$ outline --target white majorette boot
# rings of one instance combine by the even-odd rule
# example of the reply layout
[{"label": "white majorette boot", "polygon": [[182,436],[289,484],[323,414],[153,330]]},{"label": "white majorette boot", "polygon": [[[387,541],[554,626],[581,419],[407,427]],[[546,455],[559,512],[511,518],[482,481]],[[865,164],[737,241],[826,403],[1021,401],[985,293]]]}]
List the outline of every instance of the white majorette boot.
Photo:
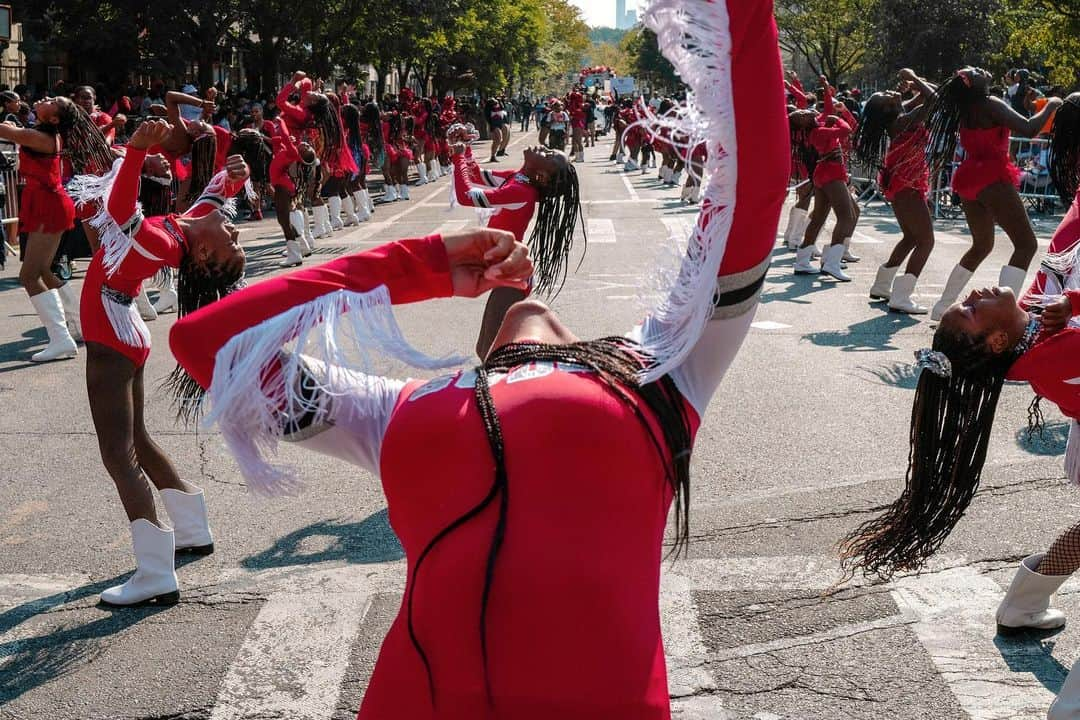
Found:
[{"label": "white majorette boot", "polygon": [[49,342],[45,348],[31,356],[32,362],[44,362],[53,360],[74,358],[77,353],[77,346],[68,329],[60,295],[58,290],[50,290],[30,297],[31,302],[43,324],[48,334]]},{"label": "white majorette boot", "polygon": [[189,493],[174,489],[163,489],[160,494],[172,524],[174,533],[175,553],[185,552],[200,555],[208,555],[214,552],[213,536],[209,526],[207,508],[203,491],[199,488],[195,492]]},{"label": "white majorette boot", "polygon": [[953,268],[947,281],[941,297],[931,310],[930,318],[935,321],[940,320],[945,311],[955,302],[967,283],[972,278],[973,272],[958,264]]},{"label": "white majorette boot", "polygon": [[360,220],[357,214],[354,200],[352,196],[349,195],[341,199],[342,203],[342,209],[345,216],[344,226],[347,227],[355,226],[359,225]]},{"label": "white majorette boot", "polygon": [[417,184],[419,186],[428,184],[429,181],[427,169],[426,165],[421,161],[417,165],[418,174],[419,178]]},{"label": "white majorette boot", "polygon": [[1047,720],[1080,720],[1080,658],[1073,665],[1062,686],[1057,697],[1048,710]]},{"label": "white majorette boot", "polygon": [[826,247],[822,254],[821,261],[821,272],[829,275],[842,282],[847,282],[851,281],[851,277],[844,273],[841,264],[844,251],[844,245],[842,244],[832,244]]},{"label": "white majorette boot", "polygon": [[875,280],[869,291],[869,295],[871,299],[888,301],[890,298],[894,279],[900,266],[890,267],[882,264],[877,270]]},{"label": "white majorette boot", "polygon": [[178,295],[176,289],[175,271],[170,268],[166,268],[164,288],[162,287],[153,306],[155,310],[158,314],[162,314],[179,311]]},{"label": "white majorette boot", "polygon": [[996,612],[996,620],[999,633],[1006,634],[1018,632],[1027,629],[1049,630],[1063,627],[1066,623],[1065,613],[1050,606],[1052,596],[1070,575],[1051,576],[1038,573],[1036,569],[1045,557],[1045,553],[1038,553],[1023,559],[1005,595]]},{"label": "white majorette boot", "polygon": [[392,184],[388,184],[384,186],[384,191],[383,202],[390,202],[397,201],[399,198],[396,190],[396,186]]},{"label": "white majorette boot", "polygon": [[682,171],[677,171],[672,174],[672,185],[677,186],[681,184],[682,180],[681,175],[682,177]]},{"label": "white majorette boot", "polygon": [[689,198],[690,198],[693,192],[693,186],[687,185],[682,188],[680,196],[680,201],[685,203],[689,202]]},{"label": "white majorette boot", "polygon": [[152,321],[156,320],[158,315],[149,298],[144,284],[139,293],[134,299],[135,304],[141,317],[145,321]]},{"label": "white majorette boot", "polygon": [[810,246],[798,248],[796,254],[796,259],[793,270],[795,274],[819,274],[820,270],[812,264],[812,257],[816,246]]},{"label": "white majorette boot", "polygon": [[[306,257],[312,254],[314,246],[314,239],[309,240],[310,231],[307,227],[305,213],[300,210],[294,210],[290,212],[290,223],[297,235],[296,241],[302,257]],[[289,256],[288,244],[284,255]],[[291,266],[289,265],[282,265],[285,267]]]},{"label": "white majorette boot", "polygon": [[616,163],[621,164],[625,163],[625,155],[623,151],[619,151],[617,154],[616,159]]},{"label": "white majorette boot", "polygon": [[179,601],[178,581],[174,569],[174,534],[172,529],[165,530],[144,519],[140,518],[132,522],[130,527],[136,560],[136,572],[123,584],[106,589],[100,596],[101,602],[108,605],[125,606],[148,604],[172,605]]},{"label": "white majorette boot", "polygon": [[302,265],[303,256],[301,247],[299,241],[295,240],[286,240],[286,256],[283,260],[279,262],[279,267],[287,268]]},{"label": "white majorette boot", "polygon": [[579,150],[576,157],[576,162],[581,163],[585,162],[584,154],[583,150]]},{"label": "white majorette boot", "polygon": [[80,297],[71,282],[67,282],[58,289],[64,311],[67,328],[73,339],[77,342],[82,340],[81,324],[80,319]]},{"label": "white majorette boot", "polygon": [[442,175],[438,161],[436,158],[432,158],[429,164],[429,176],[434,180],[439,179]]},{"label": "white majorette boot", "polygon": [[852,239],[851,237],[846,237],[843,242],[844,250],[842,258],[843,262],[859,262],[862,258],[853,254],[850,250],[850,246]]},{"label": "white majorette boot", "polygon": [[401,199],[406,200],[410,200],[409,187],[407,183],[398,186],[398,193]]},{"label": "white majorette boot", "polygon": [[921,315],[928,313],[928,308],[917,304],[917,297],[913,295],[918,278],[912,274],[903,274],[895,279],[892,285],[891,294],[888,303],[889,310],[911,315]]},{"label": "white majorette boot", "polygon": [[636,161],[632,158],[629,158],[624,165],[624,170],[628,172],[638,170],[639,167]]},{"label": "white majorette boot", "polygon": [[357,190],[352,196],[356,216],[359,223],[369,221],[371,214],[365,199],[363,190]]},{"label": "white majorette boot", "polygon": [[307,246],[307,248],[313,250],[315,246],[315,240],[311,225],[307,221],[306,211],[303,209],[296,211],[298,214],[297,218],[301,225],[302,232],[299,233],[303,240],[302,244]]},{"label": "white majorette boot", "polygon": [[314,239],[321,239],[332,235],[332,228],[330,220],[330,212],[328,207],[325,205],[312,206],[312,212],[314,225],[313,236]]},{"label": "white majorette boot", "polygon": [[329,211],[329,221],[332,231],[341,230],[344,226],[341,219],[342,201],[340,197],[336,195],[331,195],[327,200],[327,204]]},{"label": "white majorette boot", "polygon": [[799,218],[803,216],[808,216],[807,211],[793,205],[789,211],[788,221],[784,235],[784,242],[786,247],[791,250],[797,250],[803,239],[802,234],[798,233],[799,222]]},{"label": "white majorette boot", "polygon": [[363,197],[369,212],[373,214],[375,213],[375,205],[372,199],[369,191],[365,188],[360,191],[363,195]]},{"label": "white majorette boot", "polygon": [[441,170],[442,174],[448,176],[452,174],[453,170],[453,164],[449,165],[441,165]]},{"label": "white majorette boot", "polygon": [[1021,297],[1024,281],[1028,272],[1024,269],[1009,265],[1005,265],[1000,270],[998,283],[1000,287],[1009,287],[1013,292],[1017,299]]}]

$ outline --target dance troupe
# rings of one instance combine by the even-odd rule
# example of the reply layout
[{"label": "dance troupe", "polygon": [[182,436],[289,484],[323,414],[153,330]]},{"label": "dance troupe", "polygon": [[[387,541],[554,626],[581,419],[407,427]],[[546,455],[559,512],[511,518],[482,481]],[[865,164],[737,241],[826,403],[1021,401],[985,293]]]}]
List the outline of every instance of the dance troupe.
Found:
[{"label": "dance troupe", "polygon": [[[927,157],[950,156],[958,138],[968,152],[956,182],[977,239],[952,276],[931,348],[919,352],[906,488],[896,503],[843,539],[842,565],[881,578],[921,569],[961,518],[979,484],[1002,382],[1022,380],[1071,419],[1066,472],[1080,483],[1080,195],[1073,202],[1030,286],[1019,287],[1036,247],[1018,200],[1007,155],[1008,133],[1028,128],[987,90],[987,73],[968,67],[939,87],[903,70],[903,91],[875,94],[858,120],[834,106],[822,113],[787,105],[772,0],[653,0],[644,19],[691,91],[684,105],[622,107],[617,150],[643,166],[642,145],[662,154],[673,178],[685,169],[701,202],[695,226],[666,278],[668,289],[638,326],[583,340],[536,296],[554,294],[564,283],[575,230],[582,222],[577,174],[570,158],[554,149],[528,148],[517,171],[485,171],[471,156],[475,130],[425,99],[389,118],[370,105],[358,111],[297,73],[278,96],[283,115],[264,131],[231,135],[181,120],[174,106],[206,101],[175,93],[166,116],[142,123],[122,152],[112,149],[85,109],[61,97],[40,102],[32,130],[0,125],[0,137],[17,142],[27,182],[20,219],[40,260],[79,214],[98,245],[79,297],[42,264],[23,282],[51,338],[38,360],[71,356],[80,333],[87,351],[87,389],[101,454],[129,520],[137,571],[100,596],[114,607],[178,602],[175,554],[214,552],[204,494],[181,476],[144,426],[144,371],[152,340],[136,302],[148,280],[166,274],[179,317],[168,340],[178,364],[168,381],[179,417],[217,427],[251,490],[267,495],[302,491],[302,474],[275,457],[281,442],[341,459],[379,477],[408,566],[403,602],[381,648],[358,718],[665,720],[671,716],[658,601],[667,522],[673,514],[675,557],[689,541],[690,457],[706,408],[745,338],[755,314],[792,173],[808,178],[792,215],[804,267],[827,211],[839,220],[820,267],[840,280],[856,209],[845,184],[848,153],[876,160],[905,235],[875,283],[884,297],[906,303],[933,238],[926,211]],[[422,158],[428,175],[451,171],[454,202],[477,208],[487,226],[461,232],[403,239],[246,286],[232,203],[262,164],[287,243],[285,265],[301,263],[308,226],[299,199],[312,187],[330,188],[317,218],[371,210],[365,169],[382,166],[391,193],[411,162]],[[1050,597],[1080,565],[1080,523],[1022,563],[996,614],[1001,630],[1060,627],[1066,620]],[[444,297],[488,297],[472,368],[460,357],[431,357],[412,348],[394,321],[392,306]],[[1080,98],[1077,94],[1055,109],[1053,184],[1071,200],[1080,188]],[[998,222],[1018,246],[998,286],[955,298],[984,254],[978,235]],[[383,377],[371,365],[378,356],[445,373],[424,381]],[[1074,668],[1049,717],[1080,718],[1080,671]],[[192,158],[175,199],[167,191],[189,152]],[[402,123],[419,143],[419,153],[400,143]]]}]

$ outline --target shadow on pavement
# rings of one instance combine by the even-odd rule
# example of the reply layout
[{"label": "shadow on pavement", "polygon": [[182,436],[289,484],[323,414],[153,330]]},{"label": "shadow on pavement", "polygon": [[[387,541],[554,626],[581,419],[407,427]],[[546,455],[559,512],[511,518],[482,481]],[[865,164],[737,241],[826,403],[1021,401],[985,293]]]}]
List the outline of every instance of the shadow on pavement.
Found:
[{"label": "shadow on pavement", "polygon": [[44,327],[38,326],[22,334],[20,339],[0,344],[0,363],[18,363],[7,367],[0,368],[0,374],[22,369],[35,364],[29,360],[30,355],[37,350],[43,349],[48,342],[47,334]]},{"label": "shadow on pavement", "polygon": [[1027,427],[1020,428],[1015,435],[1017,445],[1024,450],[1035,455],[1050,456],[1064,455],[1070,430],[1070,423],[1066,421],[1058,421],[1045,424],[1041,430],[1030,432]]},{"label": "shadow on pavement", "polygon": [[919,324],[919,320],[905,314],[895,313],[885,313],[880,316],[852,324],[845,330],[808,333],[802,337],[817,345],[827,347],[838,347],[847,352],[866,352],[889,351],[900,349],[891,343],[893,334],[905,329]]},{"label": "shadow on pavement", "polygon": [[881,365],[876,367],[862,366],[857,366],[857,370],[864,374],[863,380],[903,389],[914,390],[918,383],[919,371],[912,363],[896,362],[889,365]]},{"label": "shadow on pavement", "polygon": [[250,556],[240,561],[241,566],[248,569],[261,569],[337,561],[360,564],[377,563],[399,560],[404,557],[404,552],[388,521],[388,512],[384,509],[369,516],[360,522],[346,523],[335,521],[322,521],[297,530],[277,540],[272,547],[261,553]]},{"label": "shadow on pavement", "polygon": [[1056,643],[1052,641],[1044,641],[1048,634],[1056,634],[1057,630],[1050,633],[1043,631],[1031,631],[1012,636],[995,635],[994,643],[1011,672],[1029,673],[1048,690],[1057,695],[1069,670],[1051,655]]},{"label": "shadow on pavement", "polygon": [[[0,706],[58,677],[104,652],[105,648],[98,640],[115,635],[143,620],[169,608],[157,606],[115,609],[99,606],[103,609],[110,610],[109,614],[87,623],[66,623],[44,635],[0,643],[0,660],[6,661],[0,668]],[[105,589],[124,581],[131,573],[95,582],[74,589],[31,601],[0,613],[0,637],[34,617],[54,611],[59,607],[96,595]]]}]

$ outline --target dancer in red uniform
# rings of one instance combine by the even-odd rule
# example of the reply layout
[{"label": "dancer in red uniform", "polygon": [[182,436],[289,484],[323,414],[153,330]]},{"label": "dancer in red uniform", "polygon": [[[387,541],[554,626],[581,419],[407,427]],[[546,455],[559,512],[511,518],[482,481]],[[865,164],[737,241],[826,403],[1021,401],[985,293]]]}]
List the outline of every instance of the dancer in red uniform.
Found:
[{"label": "dancer in red uniform", "polygon": [[61,184],[61,155],[70,162],[75,172],[97,172],[110,167],[113,155],[105,139],[84,110],[69,99],[59,97],[42,100],[33,106],[38,122],[33,128],[20,128],[0,122],[0,138],[18,145],[20,175],[24,183],[20,198],[19,215],[20,228],[28,237],[19,276],[20,281],[48,334],[49,345],[29,358],[35,362],[72,358],[77,354],[76,339],[81,338],[78,295],[70,282],[64,283],[52,272],[51,267],[63,233],[73,227],[76,213],[72,201]]},{"label": "dancer in red uniform", "polygon": [[[470,146],[456,141],[453,150],[454,171],[453,182],[454,197],[457,203],[478,208],[491,228],[510,231],[518,242],[524,241],[524,234],[535,212],[538,218],[528,244],[537,270],[534,290],[542,295],[556,292],[565,280],[566,266],[580,212],[579,187],[576,171],[563,153],[536,147],[524,150],[522,167],[515,171],[487,171],[480,168],[473,158]],[[526,297],[526,292],[511,288],[500,288],[492,292],[486,305],[476,348],[479,357],[485,357],[509,307]],[[450,129],[450,140],[458,141],[462,135],[455,127]]]},{"label": "dancer in red uniform", "polygon": [[313,253],[314,240],[304,209],[304,200],[310,185],[319,181],[319,173],[316,154],[310,143],[296,140],[285,118],[278,118],[279,133],[272,138],[273,154],[269,172],[270,181],[273,188],[276,217],[286,239],[286,255],[279,265],[283,267],[293,267],[301,264],[304,258]]},{"label": "dancer in red uniform", "polygon": [[[790,210],[784,236],[786,245],[789,250],[797,250],[801,245],[810,219],[809,214],[810,205],[814,195],[813,191],[812,174],[807,168],[804,161],[806,149],[800,146],[805,144],[807,134],[793,128],[792,133],[793,158],[792,169],[792,183],[795,187],[796,201]],[[790,71],[785,82],[785,87],[791,99],[792,107],[788,110],[804,110],[810,107],[812,97],[805,93],[800,80],[794,71]]]},{"label": "dancer in red uniform", "polygon": [[[691,79],[705,123],[686,132],[710,143],[705,198],[679,278],[660,308],[628,337],[581,342],[545,307],[531,300],[514,306],[483,366],[430,381],[403,382],[367,375],[345,364],[345,349],[318,320],[326,319],[370,350],[379,344],[419,363],[389,322],[388,305],[451,295],[473,296],[497,284],[523,288],[531,269],[510,234],[484,229],[463,235],[405,240],[258,284],[176,323],[170,340],[176,356],[211,391],[215,418],[253,488],[293,488],[296,476],[262,458],[261,452],[283,438],[340,457],[381,475],[393,525],[409,559],[404,603],[384,642],[360,711],[361,720],[408,718],[412,720],[668,720],[670,714],[658,598],[667,508],[675,502],[680,546],[687,541],[688,455],[702,413],[750,327],[775,235],[788,169],[787,133],[773,6],[768,0],[730,0],[726,3],[656,0],[645,17],[682,76]],[[296,352],[282,354],[283,345],[296,341]],[[672,52],[679,41],[695,51]]]},{"label": "dancer in red uniform", "polygon": [[[72,181],[72,191],[80,201],[98,200],[103,208],[90,222],[98,229],[102,242],[87,271],[81,303],[87,352],[87,390],[103,463],[115,483],[130,524],[137,569],[126,583],[102,591],[101,601],[109,605],[172,604],[179,598],[173,553],[182,550],[202,554],[214,551],[202,490],[183,480],[146,430],[143,412],[143,370],[151,348],[149,330],[132,305],[142,283],[166,266],[178,268],[181,317],[231,290],[243,277],[244,255],[238,244],[238,233],[224,213],[227,199],[242,187],[249,171],[240,156],[229,157],[226,170],[215,176],[200,198],[182,215],[145,217],[137,204],[140,176],[147,149],[165,139],[171,128],[162,120],[147,120],[137,129],[116,169],[105,177],[81,176]],[[170,380],[186,413],[199,392],[179,367]],[[167,529],[158,517],[148,479],[159,491],[173,527]]]},{"label": "dancer in red uniform", "polygon": [[1009,156],[1010,131],[1022,137],[1034,137],[1052,116],[1062,101],[1051,97],[1044,109],[1029,119],[1018,114],[1002,98],[989,96],[990,73],[979,68],[965,67],[939,89],[928,122],[931,136],[928,145],[932,170],[936,172],[953,159],[958,139],[964,151],[964,159],[953,175],[952,188],[960,197],[972,236],[972,246],[952,270],[940,299],[932,309],[931,319],[938,320],[955,301],[974,272],[993,249],[995,224],[1001,227],[1013,243],[1013,254],[999,274],[999,285],[1008,287],[1018,296],[1029,266],[1037,250],[1037,241],[1023,202],[1018,193],[1019,171]]},{"label": "dancer in red uniform", "polygon": [[357,167],[357,172],[346,182],[346,189],[351,197],[352,209],[358,222],[367,222],[371,216],[366,187],[366,176],[371,166],[371,151],[366,142],[366,134],[364,125],[361,121],[360,109],[351,103],[344,105],[341,112],[343,126],[346,132],[346,146],[349,150]]},{"label": "dancer in red uniform", "polygon": [[[902,237],[884,264],[878,268],[875,281],[870,290],[870,298],[887,301],[890,310],[910,314],[925,314],[929,310],[919,305],[913,293],[918,278],[928,259],[934,244],[933,224],[927,203],[930,185],[929,169],[925,157],[929,133],[925,125],[928,104],[936,91],[935,87],[905,68],[898,73],[903,89],[910,87],[916,94],[905,102],[900,92],[890,91],[876,93],[869,99],[863,112],[855,143],[857,155],[867,167],[879,170],[878,183],[894,212],[902,232]],[[906,273],[896,278],[900,265],[909,256]]]}]

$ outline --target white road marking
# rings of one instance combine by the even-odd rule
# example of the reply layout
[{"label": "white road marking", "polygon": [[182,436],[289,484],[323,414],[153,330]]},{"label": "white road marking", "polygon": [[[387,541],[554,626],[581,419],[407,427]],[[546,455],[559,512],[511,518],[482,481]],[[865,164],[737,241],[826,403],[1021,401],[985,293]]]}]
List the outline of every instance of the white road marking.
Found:
[{"label": "white road marking", "polygon": [[696,694],[702,690],[716,689],[716,682],[703,665],[708,653],[702,638],[698,612],[692,596],[693,585],[690,577],[681,572],[681,563],[673,566],[666,564],[662,570],[660,595],[662,632],[669,683],[669,694],[673,697],[684,697]]},{"label": "white road marking", "polygon": [[460,219],[462,220],[453,220],[442,223],[431,234],[450,234],[464,229],[468,224],[468,220]]},{"label": "white road marking", "polygon": [[587,236],[589,244],[614,244],[617,242],[613,220],[606,218],[589,218],[587,221]]},{"label": "white road marking", "polygon": [[857,230],[852,233],[853,240],[859,244],[884,244],[885,241],[881,239],[869,236]]},{"label": "white road marking", "polygon": [[669,237],[675,237],[679,242],[683,243],[687,242],[694,227],[696,222],[696,216],[665,216],[660,219],[668,230]]},{"label": "white road marking", "polygon": [[628,173],[624,172],[620,172],[620,177],[630,196],[631,200],[639,202],[640,198],[635,189],[629,181]]},{"label": "white road marking", "polygon": [[786,324],[773,321],[759,321],[751,324],[752,328],[763,330],[773,330],[786,329],[793,326]]}]

